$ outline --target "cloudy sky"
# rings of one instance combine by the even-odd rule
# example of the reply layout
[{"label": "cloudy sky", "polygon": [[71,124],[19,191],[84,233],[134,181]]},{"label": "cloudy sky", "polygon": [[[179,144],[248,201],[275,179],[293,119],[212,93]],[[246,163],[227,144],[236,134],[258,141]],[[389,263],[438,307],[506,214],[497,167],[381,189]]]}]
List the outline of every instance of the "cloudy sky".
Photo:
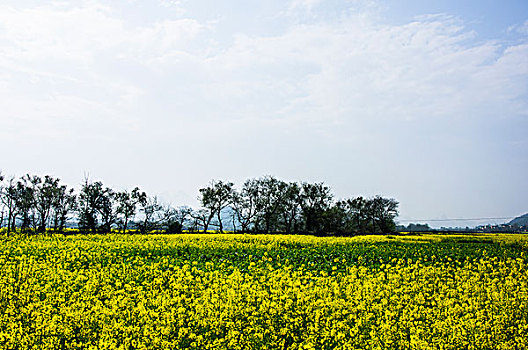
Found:
[{"label": "cloudy sky", "polygon": [[[528,212],[528,25],[528,2],[524,0],[443,0],[431,5],[419,0],[380,1],[310,0],[228,0],[224,1],[186,0],[56,1],[2,0],[0,10],[0,168],[6,175],[51,174],[76,187],[86,174],[119,190],[136,186],[175,204],[196,205],[197,190],[213,179],[227,179],[239,185],[247,178],[273,175],[286,181],[323,181],[331,187],[337,198],[382,194],[400,200],[401,219],[506,217]],[[453,223],[466,226],[476,222]]]}]

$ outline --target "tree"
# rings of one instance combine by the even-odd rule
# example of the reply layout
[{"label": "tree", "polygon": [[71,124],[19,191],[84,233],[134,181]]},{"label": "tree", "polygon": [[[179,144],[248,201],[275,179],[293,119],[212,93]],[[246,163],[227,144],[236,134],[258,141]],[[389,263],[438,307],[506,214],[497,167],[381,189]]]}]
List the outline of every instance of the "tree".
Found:
[{"label": "tree", "polygon": [[62,233],[65,227],[69,214],[75,211],[77,207],[77,198],[74,193],[74,188],[68,189],[66,185],[60,185],[57,189],[54,199],[52,203],[53,219],[53,231]]},{"label": "tree", "polygon": [[142,198],[146,197],[145,192],[140,192],[139,188],[137,187],[130,192],[126,191],[118,192],[114,195],[117,203],[116,214],[120,215],[120,219],[122,224],[122,233],[126,232],[128,226],[129,220],[133,219],[137,212],[137,208]]},{"label": "tree", "polygon": [[59,184],[60,180],[46,175],[43,181],[40,181],[39,186],[36,187],[35,196],[35,207],[37,215],[37,231],[41,233],[45,232],[48,225],[48,221],[50,217],[52,210],[54,202],[56,202],[56,198],[59,194],[60,190]]},{"label": "tree", "polygon": [[98,209],[101,219],[102,223],[100,227],[101,232],[106,233],[110,233],[113,225],[117,222],[117,213],[116,206],[117,208],[116,196],[115,192],[111,188],[105,187],[102,192],[101,200]]},{"label": "tree", "polygon": [[205,209],[200,209],[198,210],[192,210],[190,214],[190,218],[189,231],[192,232],[200,232],[201,228],[205,234],[206,230],[204,230],[206,222],[206,217],[208,217],[209,216]]},{"label": "tree", "polygon": [[399,203],[393,199],[384,198],[378,195],[373,198],[369,200],[367,205],[369,216],[372,223],[372,227],[371,229],[373,233],[385,233],[394,232],[396,228],[394,220],[398,213],[398,207]]},{"label": "tree", "polygon": [[368,199],[359,196],[354,198],[338,201],[330,210],[325,213],[327,220],[333,220],[333,224],[328,224],[333,229],[327,228],[325,230],[330,230],[341,234],[346,233],[383,233],[394,232],[396,228],[394,220],[398,214],[398,202],[393,199],[389,199],[378,196]]},{"label": "tree", "polygon": [[191,212],[190,208],[185,206],[177,208],[167,205],[163,211],[163,216],[161,226],[165,231],[167,233],[181,233],[187,219]]},{"label": "tree", "polygon": [[343,233],[363,233],[368,232],[369,228],[369,222],[368,209],[369,201],[361,196],[349,199],[343,200],[336,203],[336,206],[339,207],[343,214],[342,223],[342,229]]},{"label": "tree", "polygon": [[257,179],[253,183],[254,189],[257,193],[257,198],[256,207],[257,213],[254,220],[255,228],[258,231],[262,230],[267,233],[274,231],[277,231],[278,227],[280,210],[283,205],[283,201],[287,185],[288,184],[271,176],[267,176]]},{"label": "tree", "polygon": [[[233,196],[234,192],[233,188],[234,184],[230,182],[217,181],[213,180],[208,186],[199,190],[200,194],[199,199],[203,207],[209,210],[212,216],[217,216],[219,231],[223,234],[223,225],[221,216],[222,210],[232,203]],[[211,220],[208,221],[207,226],[210,224]]]},{"label": "tree", "polygon": [[79,216],[79,228],[93,232],[91,233],[96,233],[98,228],[100,212],[105,201],[106,191],[101,182],[90,182],[88,178],[86,178],[78,197],[78,203],[77,208]]},{"label": "tree", "polygon": [[[0,199],[3,206],[2,212],[7,211],[7,225],[8,233],[15,229],[18,222],[22,231],[28,230],[30,227],[36,232],[44,233],[53,220],[56,230],[59,226],[61,231],[64,226],[67,216],[75,205],[75,199],[70,189],[68,192],[66,186],[60,184],[60,179],[51,177],[47,175],[43,178],[37,175],[26,174],[17,181],[12,177],[5,185],[0,186]],[[3,212],[0,223],[4,223]]]},{"label": "tree", "polygon": [[192,209],[188,206],[180,206],[175,210],[174,214],[174,218],[177,222],[181,223],[181,229],[183,230],[184,226],[185,228],[186,226],[189,221],[191,217]]},{"label": "tree", "polygon": [[16,211],[16,205],[18,193],[16,187],[15,177],[11,177],[6,184],[1,187],[1,196],[0,198],[4,207],[7,212],[7,234],[9,235],[10,232],[15,229]]},{"label": "tree", "polygon": [[206,233],[210,222],[213,216],[209,210],[205,209],[201,208],[203,209],[195,210],[191,211],[190,215],[191,219],[190,230],[193,232],[199,232],[201,227],[203,233]]},{"label": "tree", "polygon": [[341,235],[352,231],[348,231],[347,224],[347,217],[345,208],[343,206],[343,202],[340,201],[333,205],[322,213],[323,229],[320,231],[329,234],[336,234]]},{"label": "tree", "polygon": [[300,202],[301,204],[301,188],[298,184],[294,182],[290,182],[285,187],[282,199],[280,222],[283,230],[287,233],[291,233],[299,230],[299,222],[301,218],[300,214],[301,210]]},{"label": "tree", "polygon": [[195,211],[192,211],[190,215],[193,220],[192,226],[193,230],[198,230],[199,227],[202,227],[202,231],[203,233],[207,233],[207,231],[211,222],[212,218],[214,217],[215,213],[209,209],[205,208],[200,209]]},{"label": "tree", "polygon": [[233,226],[237,223],[241,226],[241,231],[245,233],[250,231],[251,226],[257,213],[258,189],[255,183],[256,179],[249,179],[244,184],[240,192],[234,191],[232,200],[233,214],[235,215]]},{"label": "tree", "polygon": [[157,197],[150,197],[136,187],[131,191],[116,192],[99,181],[93,183],[86,177],[77,197],[74,191],[61,184],[59,179],[47,175],[43,177],[27,174],[17,180],[13,177],[7,180],[0,170],[0,227],[6,223],[8,234],[16,229],[43,232],[52,227],[55,232],[62,232],[73,213],[77,213],[78,227],[90,232],[109,232],[117,226],[124,233],[138,213],[140,217],[139,222],[134,224],[144,233],[159,229],[172,233],[182,232],[184,228],[206,232],[212,226],[217,226],[221,233],[224,229],[223,221],[228,215],[232,220],[233,229],[245,232],[299,232],[345,234],[391,232],[396,229],[395,220],[398,214],[399,203],[394,199],[377,196],[371,198],[357,197],[334,202],[330,188],[322,183],[288,183],[270,176],[247,180],[239,191],[234,189],[233,182],[212,180],[206,187],[199,189],[199,199],[203,207],[195,211],[188,207],[175,208],[159,203]]},{"label": "tree", "polygon": [[158,228],[160,223],[163,207],[158,201],[156,196],[152,197],[148,196],[144,193],[141,193],[139,203],[140,211],[143,215],[143,220],[138,225],[141,231],[141,233],[145,234],[154,230]]},{"label": "tree", "polygon": [[332,202],[333,197],[331,193],[330,188],[321,183],[309,184],[311,183],[303,183],[301,188],[300,201],[300,205],[302,209],[302,214],[304,222],[304,229],[308,232],[314,233],[322,230],[324,222],[323,215],[325,211],[329,209]]},{"label": "tree", "polygon": [[4,175],[3,177],[1,170],[0,172],[0,210],[1,208],[0,217],[0,228],[4,227],[3,226],[5,209],[4,206],[2,199],[3,195],[3,190],[4,186],[2,183],[4,180]]},{"label": "tree", "polygon": [[23,232],[28,230],[32,226],[36,228],[35,199],[38,184],[42,181],[40,177],[26,174],[16,182],[15,211],[14,225],[16,225],[17,215],[21,223],[20,227]]}]

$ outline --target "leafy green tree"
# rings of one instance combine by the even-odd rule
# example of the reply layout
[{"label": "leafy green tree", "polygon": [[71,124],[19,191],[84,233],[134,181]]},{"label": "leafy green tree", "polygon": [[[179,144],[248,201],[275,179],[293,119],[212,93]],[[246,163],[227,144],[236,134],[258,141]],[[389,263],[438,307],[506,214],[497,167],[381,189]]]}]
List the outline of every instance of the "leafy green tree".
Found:
[{"label": "leafy green tree", "polygon": [[100,218],[100,212],[105,204],[107,205],[107,189],[104,188],[102,182],[99,181],[95,182],[90,182],[87,177],[78,196],[78,202],[77,209],[79,217],[79,222],[78,224],[80,229],[92,231],[92,233],[96,233],[99,226]]},{"label": "leafy green tree", "polygon": [[333,197],[329,188],[322,183],[309,184],[311,183],[303,183],[301,188],[300,199],[300,205],[302,210],[302,214],[304,222],[304,228],[306,232],[316,233],[322,230],[324,225],[324,214],[331,206]]},{"label": "leafy green tree", "polygon": [[398,213],[398,207],[399,203],[394,199],[384,198],[378,195],[368,201],[368,206],[367,204],[368,211],[372,225],[371,229],[373,233],[385,233],[394,232],[396,228],[394,220]]},{"label": "leafy green tree", "polygon": [[278,230],[280,211],[284,204],[285,191],[288,186],[286,182],[277,179],[271,176],[265,176],[255,180],[253,184],[258,195],[256,205],[257,214],[255,217],[255,229],[258,231],[262,231],[269,233]]},{"label": "leafy green tree", "polygon": [[340,201],[323,212],[322,216],[323,228],[321,233],[342,235],[348,232],[347,224],[347,214],[342,202]]},{"label": "leafy green tree", "polygon": [[281,203],[280,214],[280,225],[282,230],[289,234],[300,230],[300,227],[302,219],[302,211],[301,204],[302,200],[301,193],[301,187],[298,183],[294,182],[290,182],[285,186],[283,195]]},{"label": "leafy green tree", "polygon": [[339,201],[335,205],[339,207],[343,214],[341,226],[343,233],[363,233],[368,232],[369,222],[369,209],[368,207],[369,201],[361,196]]}]

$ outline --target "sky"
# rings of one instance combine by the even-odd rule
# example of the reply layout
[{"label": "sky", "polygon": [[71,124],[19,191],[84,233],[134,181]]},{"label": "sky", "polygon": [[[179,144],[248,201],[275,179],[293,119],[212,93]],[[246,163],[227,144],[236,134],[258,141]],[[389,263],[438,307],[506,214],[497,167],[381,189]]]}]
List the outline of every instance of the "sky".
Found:
[{"label": "sky", "polygon": [[[48,174],[61,178],[65,183],[78,187],[86,175],[116,189],[130,189],[136,186],[175,205],[197,205],[198,190],[213,179],[231,181],[240,187],[246,179],[269,175],[288,181],[323,182],[331,187],[337,199],[378,194],[399,200],[401,223],[431,219],[512,217],[528,212],[528,136],[528,1],[459,0],[455,1],[299,0],[228,0],[224,1],[192,0],[53,1],[3,0],[0,6],[0,168],[5,175]],[[432,226],[462,226],[506,221],[496,220],[431,222]]]}]

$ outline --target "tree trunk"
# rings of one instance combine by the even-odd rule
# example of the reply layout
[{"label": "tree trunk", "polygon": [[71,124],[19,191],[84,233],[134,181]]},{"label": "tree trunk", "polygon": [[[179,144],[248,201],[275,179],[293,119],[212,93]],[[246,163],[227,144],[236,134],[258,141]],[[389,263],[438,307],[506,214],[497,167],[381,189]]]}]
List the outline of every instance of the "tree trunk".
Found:
[{"label": "tree trunk", "polygon": [[212,211],[211,213],[208,217],[206,222],[204,222],[205,226],[204,224],[204,233],[207,233],[207,230],[214,216],[214,214]]},{"label": "tree trunk", "polygon": [[40,233],[45,233],[46,227],[46,219],[45,215],[41,214],[40,217],[39,224],[38,222],[38,227],[37,231]]},{"label": "tree trunk", "polygon": [[14,216],[12,212],[10,210],[8,218],[8,234],[12,231],[14,231]]},{"label": "tree trunk", "polygon": [[62,214],[60,217],[59,221],[58,228],[59,233],[63,233],[64,228],[66,220],[66,215]]},{"label": "tree trunk", "polygon": [[207,230],[211,220],[211,218],[209,218],[202,223],[204,223],[203,232],[203,233],[207,233]]},{"label": "tree trunk", "polygon": [[90,219],[90,225],[92,233],[95,234],[97,233],[97,229],[96,225],[95,220],[92,215],[92,217]]},{"label": "tree trunk", "polygon": [[59,221],[58,215],[56,212],[53,218],[53,231],[56,232],[57,232],[58,226],[58,219]]},{"label": "tree trunk", "polygon": [[219,229],[220,233],[223,233],[223,226],[221,218],[221,211],[220,209],[217,213],[217,217],[219,222]]},{"label": "tree trunk", "polygon": [[8,236],[11,231],[11,222],[12,214],[10,209],[8,215],[7,228],[7,232]]},{"label": "tree trunk", "polygon": [[123,235],[126,231],[128,222],[128,216],[125,216],[125,221],[123,227],[123,233],[122,231]]}]

